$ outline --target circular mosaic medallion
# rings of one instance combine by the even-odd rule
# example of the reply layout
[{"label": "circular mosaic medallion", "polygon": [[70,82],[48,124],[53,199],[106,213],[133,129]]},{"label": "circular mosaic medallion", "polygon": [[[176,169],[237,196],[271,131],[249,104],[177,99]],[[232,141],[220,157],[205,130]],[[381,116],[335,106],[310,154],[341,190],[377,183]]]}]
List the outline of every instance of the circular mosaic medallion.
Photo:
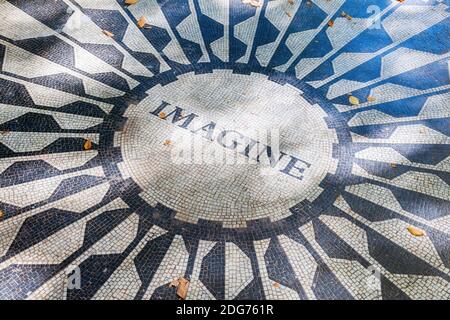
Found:
[{"label": "circular mosaic medallion", "polygon": [[[171,218],[194,227],[199,221],[220,224],[222,233],[234,228],[242,231],[255,222],[278,223],[287,218],[292,222],[307,222],[314,211],[306,212],[299,218],[297,208],[303,208],[305,203],[313,203],[324,191],[322,183],[326,176],[335,174],[340,161],[332,154],[339,144],[337,124],[338,113],[324,103],[311,101],[297,82],[278,82],[261,73],[251,72],[244,74],[228,69],[215,69],[209,73],[187,72],[168,82],[151,86],[146,92],[146,97],[137,103],[129,105],[123,115],[126,120],[125,129],[120,134],[120,143],[123,162],[121,166],[122,173],[132,178],[141,189],[139,196],[152,207],[159,205],[172,211]],[[326,200],[332,200],[333,196],[326,196]]]},{"label": "circular mosaic medallion", "polygon": [[93,1],[81,0],[39,1],[0,1],[2,24],[0,31],[0,299],[177,299],[177,290],[172,284],[190,281],[185,299],[450,299],[450,206],[449,45],[440,40],[448,38],[448,1],[259,0],[255,1],[200,0]]}]

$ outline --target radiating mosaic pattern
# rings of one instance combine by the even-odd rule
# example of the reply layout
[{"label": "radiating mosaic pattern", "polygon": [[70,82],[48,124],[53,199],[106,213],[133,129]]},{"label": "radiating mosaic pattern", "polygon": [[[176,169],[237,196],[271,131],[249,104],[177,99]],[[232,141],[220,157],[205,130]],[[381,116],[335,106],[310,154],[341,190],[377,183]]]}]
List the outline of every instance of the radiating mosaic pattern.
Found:
[{"label": "radiating mosaic pattern", "polygon": [[[450,106],[449,55],[450,13],[448,1],[425,0],[141,0],[127,7],[122,0],[0,0],[0,299],[177,299],[176,289],[168,284],[182,276],[190,281],[187,299],[450,299]],[[182,146],[194,141],[202,146],[202,156],[212,153],[235,158],[239,163],[221,163],[195,159],[190,163],[174,161]],[[276,133],[280,153],[271,152],[275,142],[255,135],[260,131]],[[407,230],[412,226],[425,234],[417,237]],[[79,274],[79,283],[71,281]]]}]

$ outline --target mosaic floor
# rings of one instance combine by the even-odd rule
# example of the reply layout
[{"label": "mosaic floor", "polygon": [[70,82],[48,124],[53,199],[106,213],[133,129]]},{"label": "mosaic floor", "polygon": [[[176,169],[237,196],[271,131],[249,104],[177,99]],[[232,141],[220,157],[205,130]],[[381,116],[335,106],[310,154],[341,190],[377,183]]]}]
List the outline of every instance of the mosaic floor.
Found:
[{"label": "mosaic floor", "polygon": [[190,281],[186,299],[450,299],[450,83],[449,79],[450,19],[449,1],[423,0],[132,0],[128,6],[123,0],[0,0],[0,299],[177,299],[176,287],[168,285],[180,276]]}]

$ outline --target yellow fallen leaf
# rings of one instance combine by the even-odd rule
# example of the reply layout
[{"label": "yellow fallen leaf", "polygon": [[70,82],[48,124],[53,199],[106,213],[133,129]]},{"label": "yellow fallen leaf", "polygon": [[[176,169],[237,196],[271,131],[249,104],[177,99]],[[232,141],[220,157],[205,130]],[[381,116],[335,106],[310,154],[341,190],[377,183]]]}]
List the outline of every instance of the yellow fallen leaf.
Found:
[{"label": "yellow fallen leaf", "polygon": [[292,5],[294,4],[294,0],[288,0],[288,2],[291,6]]},{"label": "yellow fallen leaf", "polygon": [[279,288],[280,286],[281,285],[277,282],[274,282],[273,285],[275,288]]},{"label": "yellow fallen leaf", "polygon": [[292,14],[288,12],[285,12],[288,17],[292,17]]},{"label": "yellow fallen leaf", "polygon": [[333,20],[329,20],[328,22],[328,26],[331,27],[333,27],[334,23],[334,21]]},{"label": "yellow fallen leaf", "polygon": [[92,149],[92,142],[90,140],[86,140],[83,146],[84,150],[88,150]]},{"label": "yellow fallen leaf", "polygon": [[394,163],[390,163],[390,165],[392,168],[396,168],[398,166]]},{"label": "yellow fallen leaf", "polygon": [[349,100],[350,104],[355,105],[359,105],[360,103],[360,102],[358,98],[353,96],[349,96]]},{"label": "yellow fallen leaf", "polygon": [[415,236],[420,237],[425,235],[425,232],[424,231],[413,226],[408,226],[407,229],[411,234]]},{"label": "yellow fallen leaf", "polygon": [[166,113],[162,111],[158,114],[159,118],[164,119],[167,117]]},{"label": "yellow fallen leaf", "polygon": [[3,211],[0,210],[0,219],[4,217],[4,215],[5,215]]},{"label": "yellow fallen leaf", "polygon": [[144,28],[147,22],[146,18],[143,15],[137,22],[137,26],[140,28]]},{"label": "yellow fallen leaf", "polygon": [[106,30],[102,30],[103,34],[104,34],[109,37],[114,37],[114,34],[111,32]]},{"label": "yellow fallen leaf", "polygon": [[135,4],[139,2],[139,0],[125,0],[125,4],[128,5],[130,5]]},{"label": "yellow fallen leaf", "polygon": [[372,102],[376,101],[376,98],[371,96],[368,96],[367,99],[368,102]]},{"label": "yellow fallen leaf", "polygon": [[347,20],[352,20],[352,17],[351,16],[347,14],[346,16]]},{"label": "yellow fallen leaf", "polygon": [[172,141],[168,139],[167,139],[162,143],[166,146],[170,146],[172,143]]}]

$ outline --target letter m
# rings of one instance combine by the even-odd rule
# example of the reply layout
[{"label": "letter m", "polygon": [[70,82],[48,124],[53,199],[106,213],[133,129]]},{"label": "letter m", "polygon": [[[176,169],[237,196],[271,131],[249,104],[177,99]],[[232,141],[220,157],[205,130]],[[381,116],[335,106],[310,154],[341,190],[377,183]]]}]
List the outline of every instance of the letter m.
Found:
[{"label": "letter m", "polygon": [[[186,129],[192,121],[197,115],[193,113],[191,113],[188,115],[183,115],[183,109],[176,106],[175,105],[175,109],[174,109],[169,113],[165,116],[165,119],[170,119],[170,117],[172,117],[171,121],[175,124],[180,121],[184,120],[181,125],[179,123],[179,127]],[[161,104],[156,110],[150,113],[156,116],[160,116],[159,115],[167,106],[171,105],[163,100]]]}]

